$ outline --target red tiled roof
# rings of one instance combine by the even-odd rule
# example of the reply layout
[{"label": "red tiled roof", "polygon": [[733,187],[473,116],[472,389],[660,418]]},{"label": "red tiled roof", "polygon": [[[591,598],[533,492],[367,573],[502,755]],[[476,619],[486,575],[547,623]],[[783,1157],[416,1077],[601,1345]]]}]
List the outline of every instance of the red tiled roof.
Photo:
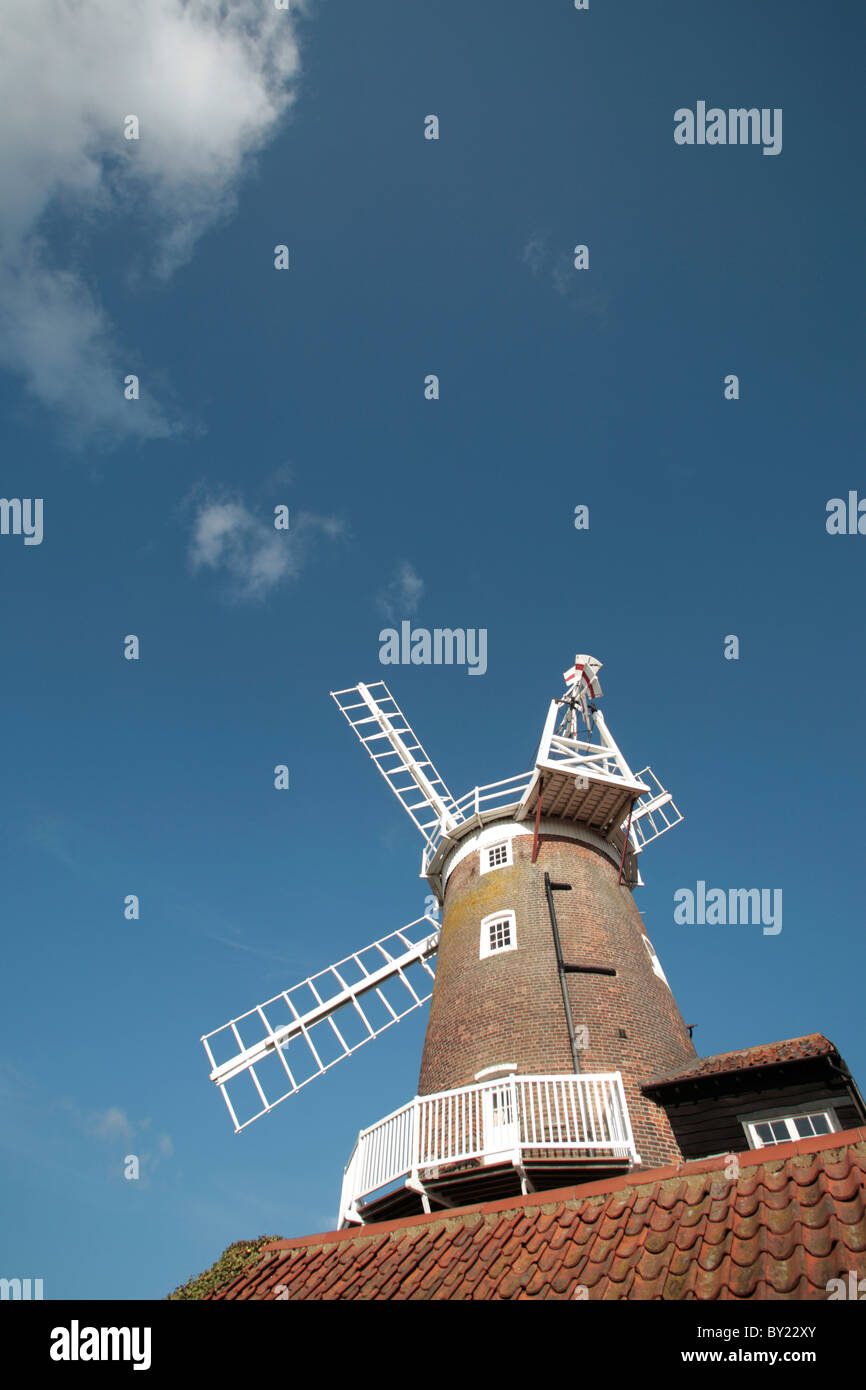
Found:
[{"label": "red tiled roof", "polygon": [[738,1155],[738,1178],[727,1180],[725,1156],[572,1188],[340,1232],[267,1243],[255,1262],[229,1284],[206,1296],[219,1299],[361,1300],[602,1299],[825,1299],[830,1278],[866,1277],[866,1127]]},{"label": "red tiled roof", "polygon": [[800,1061],[831,1055],[838,1056],[834,1044],[821,1034],[816,1033],[806,1036],[698,1059],[691,1063],[654,1077],[643,1083],[642,1089],[646,1091],[670,1084],[716,1074],[737,1072],[749,1069]]}]

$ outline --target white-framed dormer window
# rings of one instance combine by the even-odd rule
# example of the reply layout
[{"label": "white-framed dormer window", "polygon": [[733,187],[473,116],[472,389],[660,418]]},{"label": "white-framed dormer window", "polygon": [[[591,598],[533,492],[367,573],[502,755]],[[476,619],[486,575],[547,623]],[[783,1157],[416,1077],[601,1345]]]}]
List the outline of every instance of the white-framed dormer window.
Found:
[{"label": "white-framed dormer window", "polygon": [[775,1111],[764,1116],[741,1117],[751,1149],[791,1142],[799,1139],[829,1134],[840,1130],[840,1124],[833,1108],[828,1106],[819,1105],[792,1112]]},{"label": "white-framed dormer window", "polygon": [[512,910],[488,915],[481,921],[480,940],[480,959],[506,951],[513,950],[517,947],[515,914]]},{"label": "white-framed dormer window", "polygon": [[483,847],[480,852],[480,870],[482,874],[498,868],[513,864],[511,840],[509,839]]}]

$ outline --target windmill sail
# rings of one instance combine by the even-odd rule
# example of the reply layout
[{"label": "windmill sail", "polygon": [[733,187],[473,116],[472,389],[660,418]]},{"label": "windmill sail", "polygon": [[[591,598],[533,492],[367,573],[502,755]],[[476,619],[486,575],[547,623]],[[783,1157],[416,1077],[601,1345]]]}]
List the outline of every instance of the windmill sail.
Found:
[{"label": "windmill sail", "polygon": [[631,835],[635,850],[639,851],[670,829],[681,823],[684,817],[673,801],[672,795],[662,786],[650,767],[646,767],[638,775],[640,781],[654,783],[656,787],[640,797],[635,804],[631,819]]},{"label": "windmill sail", "polygon": [[368,687],[362,683],[348,690],[330,693],[385,779],[430,846],[436,831],[451,828],[464,818],[447,787],[384,682],[377,682]]},{"label": "windmill sail", "polygon": [[211,1065],[210,1079],[219,1087],[237,1132],[430,999],[434,974],[432,961],[438,947],[439,926],[432,918],[425,916],[283,992],[201,1038]]}]

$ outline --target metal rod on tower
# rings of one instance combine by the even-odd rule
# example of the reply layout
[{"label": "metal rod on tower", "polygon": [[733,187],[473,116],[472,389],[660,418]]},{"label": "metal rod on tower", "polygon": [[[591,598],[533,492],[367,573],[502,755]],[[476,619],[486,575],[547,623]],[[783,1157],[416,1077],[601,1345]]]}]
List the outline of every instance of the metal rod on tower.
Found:
[{"label": "metal rod on tower", "polygon": [[[555,947],[558,971],[567,1026],[575,1073],[581,1072],[579,1054],[567,986],[565,965],[563,959],[553,896],[553,887],[549,874],[545,871],[544,882]],[[571,885],[556,884],[556,888],[562,890],[571,890]]]}]

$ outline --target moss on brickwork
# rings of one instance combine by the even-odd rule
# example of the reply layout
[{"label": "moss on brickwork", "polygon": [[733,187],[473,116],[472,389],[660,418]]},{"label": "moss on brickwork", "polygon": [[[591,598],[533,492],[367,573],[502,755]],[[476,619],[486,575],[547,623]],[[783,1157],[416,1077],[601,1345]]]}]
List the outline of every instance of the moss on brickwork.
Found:
[{"label": "moss on brickwork", "polygon": [[256,1261],[263,1245],[281,1238],[273,1235],[262,1235],[254,1240],[236,1242],[227,1248],[216,1263],[209,1269],[180,1286],[167,1296],[167,1300],[191,1300],[204,1299],[207,1295],[232,1282]]}]

